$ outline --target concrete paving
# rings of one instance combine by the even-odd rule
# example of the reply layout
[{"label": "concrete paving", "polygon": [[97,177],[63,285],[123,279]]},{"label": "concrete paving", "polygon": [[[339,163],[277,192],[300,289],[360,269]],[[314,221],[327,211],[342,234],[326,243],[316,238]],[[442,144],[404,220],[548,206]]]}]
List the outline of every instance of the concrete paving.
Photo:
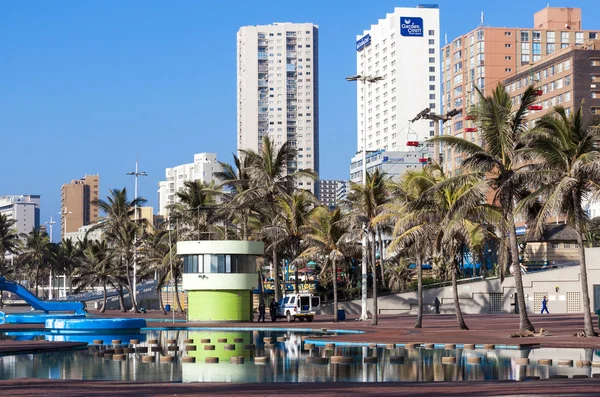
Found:
[{"label": "concrete paving", "polygon": [[[280,383],[272,384],[194,383],[190,384],[170,383],[21,379],[0,382],[0,395],[23,396],[43,395],[82,396],[118,395],[122,396],[145,395],[278,396],[312,396],[316,394],[323,396],[346,396],[351,393],[363,396],[498,396],[502,395],[545,396],[565,396],[600,395],[600,378],[585,379],[553,379],[518,382],[504,381],[485,382],[393,383],[304,383],[300,384]],[[511,338],[510,335],[518,330],[519,317],[513,314],[469,315],[465,316],[470,331],[459,330],[454,315],[424,315],[422,329],[414,329],[415,316],[380,316],[378,325],[374,326],[351,317],[341,323],[333,323],[331,316],[320,315],[311,323],[297,321],[290,323],[284,321],[257,323],[191,323],[149,322],[149,327],[236,326],[258,328],[282,328],[343,329],[362,330],[365,334],[358,334],[335,336],[335,340],[350,342],[389,343],[461,343],[523,345],[538,344],[544,347],[600,348],[600,338],[589,338],[575,337],[575,333],[583,329],[583,318],[582,314],[532,315],[531,319],[537,331],[542,328],[553,335],[524,338]],[[33,348],[60,349],[63,342],[48,342],[42,341],[18,342],[0,341],[0,353],[2,345],[11,347],[9,354],[17,352],[20,345],[23,352]],[[100,315],[107,317],[143,317],[149,319],[170,319],[172,315],[164,316],[159,311],[140,314],[111,311]],[[41,328],[41,325],[0,325],[0,330],[14,329]],[[175,319],[184,319],[183,315],[177,315]],[[596,330],[598,324],[594,315]]]}]

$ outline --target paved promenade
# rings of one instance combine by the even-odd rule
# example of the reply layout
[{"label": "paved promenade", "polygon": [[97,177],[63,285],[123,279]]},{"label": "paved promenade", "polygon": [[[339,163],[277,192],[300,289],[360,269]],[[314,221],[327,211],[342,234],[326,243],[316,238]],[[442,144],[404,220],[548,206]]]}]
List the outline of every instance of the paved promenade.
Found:
[{"label": "paved promenade", "polygon": [[[518,382],[502,381],[490,382],[420,383],[382,383],[366,384],[362,383],[256,384],[232,384],[197,383],[189,384],[141,383],[131,382],[19,379],[0,382],[0,395],[21,396],[59,395],[64,396],[101,396],[108,395],[131,396],[153,395],[268,396],[346,396],[350,393],[362,396],[495,396],[506,395],[539,396],[563,396],[600,395],[600,378],[586,379],[553,379]],[[366,333],[340,336],[334,340],[368,343],[462,343],[518,345],[523,344],[538,344],[545,347],[583,347],[600,349],[600,338],[584,338],[572,336],[583,329],[582,315],[532,315],[531,320],[538,331],[541,327],[552,336],[521,338],[510,338],[510,334],[518,331],[518,315],[503,314],[499,315],[469,315],[465,317],[470,330],[466,331],[459,330],[454,315],[424,315],[423,329],[414,329],[415,316],[381,316],[378,327],[352,318],[336,324],[332,322],[330,316],[320,315],[311,323],[297,321],[290,323],[284,321],[257,323],[194,323],[148,322],[151,327],[233,326],[274,328],[350,329],[363,331]],[[10,353],[19,350],[19,346],[24,350],[64,348],[55,342],[36,341],[32,342],[0,341],[0,353]],[[171,315],[165,316],[158,312],[150,312],[145,314],[123,313],[116,311],[102,314],[107,317],[144,317],[148,319],[172,319]],[[0,324],[0,330],[32,328],[41,328],[41,326]],[[595,326],[597,330],[597,319],[594,315]],[[180,314],[175,319],[184,319]]]}]

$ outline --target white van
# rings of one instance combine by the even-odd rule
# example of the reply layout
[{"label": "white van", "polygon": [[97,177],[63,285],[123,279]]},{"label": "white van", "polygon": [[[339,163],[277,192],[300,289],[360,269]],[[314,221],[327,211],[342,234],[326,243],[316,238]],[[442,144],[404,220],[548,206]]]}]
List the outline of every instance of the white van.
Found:
[{"label": "white van", "polygon": [[292,322],[297,318],[301,321],[305,321],[312,322],[316,314],[320,313],[320,297],[310,294],[292,294],[285,296],[279,300],[277,316],[279,318],[286,318],[288,322]]}]

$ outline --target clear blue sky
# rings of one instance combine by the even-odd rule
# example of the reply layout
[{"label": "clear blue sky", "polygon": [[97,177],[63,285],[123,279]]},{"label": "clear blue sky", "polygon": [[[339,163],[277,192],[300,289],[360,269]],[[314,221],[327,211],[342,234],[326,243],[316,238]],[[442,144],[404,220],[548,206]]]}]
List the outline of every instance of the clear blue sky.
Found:
[{"label": "clear blue sky", "polygon": [[[193,161],[193,153],[217,151],[220,161],[230,161],[236,146],[236,33],[240,26],[284,22],[312,22],[320,26],[320,118],[321,178],[347,179],[349,175],[349,161],[356,149],[355,86],[343,80],[345,76],[355,74],[355,36],[398,6],[417,6],[418,1],[301,0],[302,8],[293,1],[135,0],[0,0],[0,165],[2,170],[0,194],[42,194],[42,222],[59,217],[61,185],[86,174],[100,174],[102,197],[109,189],[127,186],[133,195],[133,178],[124,174],[134,169],[135,155],[139,155],[141,169],[150,175],[140,180],[140,195],[148,199],[151,206],[157,207],[157,182],[164,178],[164,168]],[[440,0],[442,36],[447,33],[449,40],[477,27],[483,10],[486,25],[532,27],[534,12],[546,6],[547,1],[506,0],[502,1]],[[583,28],[600,30],[599,0],[563,0],[549,5],[583,8]]]}]

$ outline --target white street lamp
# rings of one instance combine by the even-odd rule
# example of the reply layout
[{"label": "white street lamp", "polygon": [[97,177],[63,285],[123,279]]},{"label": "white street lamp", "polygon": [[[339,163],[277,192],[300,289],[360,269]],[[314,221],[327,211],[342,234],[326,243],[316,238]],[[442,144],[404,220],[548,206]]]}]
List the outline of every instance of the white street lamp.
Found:
[{"label": "white street lamp", "polygon": [[134,210],[134,221],[136,225],[136,230],[134,235],[133,270],[133,293],[129,295],[131,295],[132,303],[134,303],[134,307],[137,307],[137,234],[138,212],[138,204],[137,200],[138,196],[138,176],[147,176],[147,172],[140,172],[138,169],[138,160],[136,155],[135,172],[129,172],[125,175],[131,175],[135,177],[134,188],[134,199],[135,203]]},{"label": "white street lamp", "polygon": [[[67,229],[67,215],[72,214],[72,212],[68,211],[66,207],[60,212],[59,213],[60,215],[64,225],[64,229],[61,237],[62,239],[66,239]],[[66,288],[67,278],[66,274],[63,274],[64,281],[63,286],[63,295],[66,299]],[[52,232],[51,235],[52,237]]]},{"label": "white street lamp", "polygon": [[[49,222],[45,222],[45,224],[49,225],[49,233],[50,241],[52,244],[53,240],[53,225],[56,224],[51,215]],[[49,299],[53,299],[53,286],[52,284],[53,282],[52,271],[49,277]]]},{"label": "white street lamp", "polygon": [[[384,79],[380,76],[368,76],[357,75],[346,77],[346,80],[352,82],[356,81],[363,83],[363,94],[362,109],[363,113],[362,144],[362,182],[364,188],[366,185],[366,176],[367,172],[366,159],[367,109],[366,108],[366,83],[375,83]],[[363,224],[362,251],[362,266],[361,289],[361,313],[360,320],[368,320],[367,295],[367,243],[366,224]]]}]

